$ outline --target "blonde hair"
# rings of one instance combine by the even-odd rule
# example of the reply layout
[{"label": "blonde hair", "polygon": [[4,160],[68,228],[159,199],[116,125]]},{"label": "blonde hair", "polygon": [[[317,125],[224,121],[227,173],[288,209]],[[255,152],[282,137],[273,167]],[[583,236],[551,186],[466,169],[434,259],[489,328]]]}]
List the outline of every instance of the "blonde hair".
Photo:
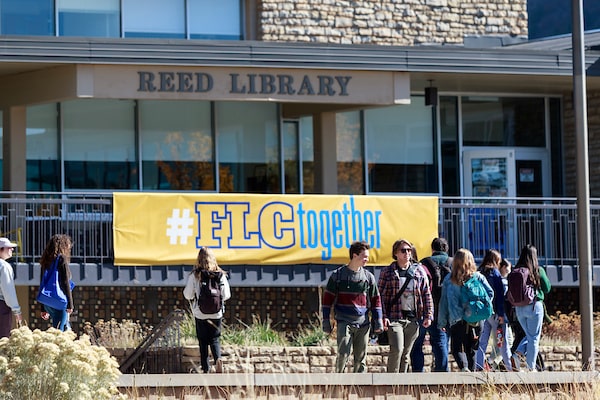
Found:
[{"label": "blonde hair", "polygon": [[197,257],[196,262],[192,271],[196,278],[200,280],[200,275],[202,270],[211,271],[222,271],[218,264],[215,256],[211,249],[207,247],[200,247]]},{"label": "blonde hair", "polygon": [[473,254],[468,250],[463,248],[459,248],[453,257],[453,262],[450,280],[456,284],[461,286],[476,272],[477,268],[474,258]]}]

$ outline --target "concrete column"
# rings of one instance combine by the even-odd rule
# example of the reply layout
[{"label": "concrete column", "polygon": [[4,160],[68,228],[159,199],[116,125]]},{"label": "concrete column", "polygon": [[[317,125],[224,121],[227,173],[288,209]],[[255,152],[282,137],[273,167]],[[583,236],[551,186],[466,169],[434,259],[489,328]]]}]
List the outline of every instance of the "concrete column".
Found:
[{"label": "concrete column", "polygon": [[313,115],[314,156],[315,167],[314,171],[315,175],[315,192],[325,194],[338,194],[337,175],[336,114],[333,112],[318,113]]},{"label": "concrete column", "polygon": [[8,107],[3,109],[3,129],[2,133],[3,155],[3,191],[26,191],[26,107],[22,106],[16,107]]}]

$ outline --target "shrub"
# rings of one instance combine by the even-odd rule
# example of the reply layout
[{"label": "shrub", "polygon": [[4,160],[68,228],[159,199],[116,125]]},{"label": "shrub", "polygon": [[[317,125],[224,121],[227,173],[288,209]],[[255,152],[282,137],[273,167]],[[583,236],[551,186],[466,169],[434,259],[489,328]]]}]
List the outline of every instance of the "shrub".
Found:
[{"label": "shrub", "polygon": [[[551,322],[543,324],[542,344],[564,344],[569,345],[581,343],[581,315],[575,311],[565,314],[558,311],[554,315],[550,316]],[[593,320],[594,340],[597,342],[600,338],[600,313],[594,313]]]},{"label": "shrub", "polygon": [[135,322],[131,320],[126,319],[119,322],[112,318],[110,321],[99,320],[93,325],[89,322],[85,322],[82,331],[90,337],[95,344],[109,348],[135,348],[142,342],[152,329],[152,327],[146,328],[142,328],[139,322]]},{"label": "shrub", "polygon": [[283,346],[288,344],[284,333],[276,331],[271,324],[272,322],[270,318],[262,320],[257,316],[253,314],[251,326],[240,321],[237,325],[229,326],[223,324],[222,337],[222,341],[226,344],[250,346],[271,346],[275,345]]},{"label": "shrub", "polygon": [[53,328],[43,331],[36,329],[32,331],[25,326],[13,330],[10,337],[0,339],[0,398],[10,400],[27,400],[31,399],[48,400],[60,400],[111,399],[118,398],[117,382],[120,375],[118,364],[105,348],[91,345],[89,337],[84,335],[77,339],[72,331],[63,332]]},{"label": "shrub", "polygon": [[318,316],[313,320],[312,320],[308,326],[299,326],[297,331],[291,333],[290,338],[293,346],[315,346],[330,345],[332,342],[332,337],[323,331],[322,326],[322,319]]}]

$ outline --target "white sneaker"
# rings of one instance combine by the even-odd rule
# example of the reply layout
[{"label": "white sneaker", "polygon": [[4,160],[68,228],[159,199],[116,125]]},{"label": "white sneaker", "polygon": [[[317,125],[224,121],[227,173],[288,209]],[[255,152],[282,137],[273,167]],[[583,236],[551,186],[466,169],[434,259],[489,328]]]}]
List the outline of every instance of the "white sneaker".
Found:
[{"label": "white sneaker", "polygon": [[463,367],[461,370],[461,372],[471,372],[468,367]]}]

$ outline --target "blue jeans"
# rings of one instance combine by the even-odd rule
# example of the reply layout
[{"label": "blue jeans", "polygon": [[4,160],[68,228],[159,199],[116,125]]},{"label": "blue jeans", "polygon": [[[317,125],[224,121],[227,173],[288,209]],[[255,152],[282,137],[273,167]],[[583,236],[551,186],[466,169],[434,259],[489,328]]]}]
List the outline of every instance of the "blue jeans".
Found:
[{"label": "blue jeans", "polygon": [[[477,371],[483,370],[485,366],[484,361],[489,340],[491,335],[496,336],[499,325],[498,320],[498,316],[495,314],[484,321],[482,331],[479,340],[479,346],[476,355],[476,363],[475,367]],[[509,371],[512,370],[510,360],[511,355],[507,339],[507,323],[503,323],[501,327],[504,340],[502,347],[500,349],[504,364]]]},{"label": "blue jeans", "polygon": [[49,313],[52,326],[62,331],[70,330],[69,317],[68,313],[67,313],[66,309],[61,310],[57,309],[44,305],[45,311]]},{"label": "blue jeans", "polygon": [[424,355],[423,351],[424,339],[427,332],[429,333],[434,361],[432,372],[448,372],[448,355],[449,351],[448,342],[448,334],[437,326],[437,321],[434,320],[428,328],[424,328],[421,324],[419,331],[419,335],[413,346],[411,353],[411,364],[413,372],[424,372]]},{"label": "blue jeans", "polygon": [[525,333],[525,336],[518,346],[517,351],[522,354],[526,354],[527,366],[529,370],[535,370],[536,366],[536,360],[539,350],[539,343],[541,335],[542,326],[544,315],[544,309],[542,301],[536,301],[532,304],[515,307],[517,317]]}]

